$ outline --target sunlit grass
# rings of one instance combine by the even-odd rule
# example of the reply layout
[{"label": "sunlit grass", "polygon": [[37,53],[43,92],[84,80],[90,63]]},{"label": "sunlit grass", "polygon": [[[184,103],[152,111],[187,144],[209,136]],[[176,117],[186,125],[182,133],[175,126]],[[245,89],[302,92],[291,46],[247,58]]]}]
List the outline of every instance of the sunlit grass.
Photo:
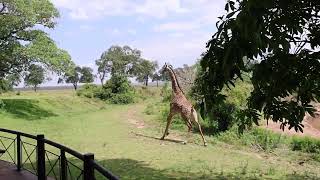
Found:
[{"label": "sunlit grass", "polygon": [[[286,179],[319,177],[320,167],[318,162],[304,159],[306,155],[299,152],[294,152],[287,149],[277,149],[271,153],[265,152],[259,152],[249,147],[226,143],[214,137],[206,137],[210,143],[208,147],[203,147],[199,134],[193,134],[189,138],[185,130],[172,130],[168,138],[172,140],[187,140],[191,141],[186,145],[169,141],[161,141],[157,139],[161,136],[165,125],[165,121],[154,120],[160,117],[152,113],[148,115],[144,112],[148,103],[160,100],[157,90],[153,89],[148,96],[138,103],[129,105],[111,105],[100,101],[76,96],[74,90],[69,90],[29,92],[21,92],[21,95],[9,94],[1,95],[1,99],[5,99],[8,103],[7,110],[0,112],[1,127],[25,132],[33,134],[44,134],[46,138],[58,142],[83,153],[91,152],[95,154],[95,159],[104,166],[123,179],[244,179]],[[144,122],[144,128],[138,128],[133,122]],[[302,165],[298,165],[302,158],[306,162]]]}]

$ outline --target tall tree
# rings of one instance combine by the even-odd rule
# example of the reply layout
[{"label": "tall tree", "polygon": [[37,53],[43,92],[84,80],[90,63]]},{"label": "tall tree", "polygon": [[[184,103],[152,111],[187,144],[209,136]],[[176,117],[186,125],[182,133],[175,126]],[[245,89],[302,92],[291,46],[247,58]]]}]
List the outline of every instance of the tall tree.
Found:
[{"label": "tall tree", "polygon": [[141,58],[141,51],[137,50],[138,49],[133,49],[128,46],[111,46],[107,51],[103,52],[100,58],[101,59],[96,60],[96,64],[98,67],[98,75],[103,84],[103,82],[105,78],[108,74],[112,75],[117,74],[121,76],[132,76],[134,72],[134,68],[137,64]]},{"label": "tall tree", "polygon": [[112,61],[110,60],[108,60],[108,52],[109,51],[105,52],[101,55],[100,59],[99,59],[95,61],[98,68],[98,77],[100,80],[102,86],[104,85],[105,77],[106,79],[107,75],[111,73],[112,66],[110,65],[112,65]]},{"label": "tall tree", "polygon": [[66,83],[71,83],[74,87],[75,90],[77,90],[78,84],[80,79],[80,75],[81,67],[77,66],[78,67],[74,67],[68,71],[65,75],[65,79]]},{"label": "tall tree", "polygon": [[64,74],[64,77],[59,79],[58,83],[62,83],[64,81],[67,83],[71,83],[76,91],[78,87],[78,83],[91,83],[94,81],[94,77],[92,68],[88,67],[72,66],[70,66],[68,71]]},{"label": "tall tree", "polygon": [[142,59],[135,68],[134,73],[138,82],[144,82],[144,85],[147,86],[148,86],[149,78],[151,78],[155,71],[158,66],[158,63],[155,61],[152,62],[147,60]]},{"label": "tall tree", "polygon": [[79,82],[82,83],[92,83],[94,80],[93,69],[89,67],[82,67],[80,70],[81,76]]},{"label": "tall tree", "polygon": [[175,72],[181,86],[186,93],[190,91],[192,86],[193,86],[196,76],[196,68],[197,64],[192,66],[188,66],[187,64],[184,64],[183,67],[181,67],[174,69]]},{"label": "tall tree", "polygon": [[242,111],[239,115],[240,119],[240,129],[244,129],[248,125],[250,126],[253,122],[257,125],[261,112],[266,120],[271,119],[276,122],[280,122],[282,130],[289,124],[289,129],[293,128],[297,131],[303,131],[302,121],[306,111],[312,115],[314,110],[310,102],[317,99],[320,100],[320,53],[319,49],[320,45],[320,1],[308,0],[304,1],[296,0],[283,1],[275,0],[229,0],[225,7],[227,12],[217,23],[217,31],[207,45],[207,51],[201,61],[202,73],[197,80],[198,90],[202,95],[209,108],[220,99],[223,97],[220,93],[224,85],[233,86],[236,79],[242,79],[243,72],[247,71],[246,61],[255,61],[251,69],[253,72],[251,80],[254,88],[247,102],[247,108]]},{"label": "tall tree", "polygon": [[152,76],[152,82],[156,81],[157,85],[158,88],[159,85],[159,81],[163,80],[162,79],[161,74],[157,72],[155,72]]},{"label": "tall tree", "polygon": [[28,86],[32,86],[35,92],[36,92],[38,85],[42,84],[44,82],[45,78],[45,71],[43,67],[39,65],[31,64],[33,65],[30,65],[27,73],[24,79],[25,85]]},{"label": "tall tree", "polygon": [[65,64],[71,63],[71,58],[67,52],[57,47],[54,41],[49,38],[47,34],[42,30],[45,28],[54,28],[56,23],[55,20],[59,17],[59,13],[52,3],[48,0],[30,0],[26,1],[22,0],[4,0],[0,2],[0,60],[0,78],[3,78],[9,74],[13,74],[21,72],[28,69],[28,66],[35,63],[41,63],[43,67],[45,67],[58,73],[58,74],[64,71]]}]

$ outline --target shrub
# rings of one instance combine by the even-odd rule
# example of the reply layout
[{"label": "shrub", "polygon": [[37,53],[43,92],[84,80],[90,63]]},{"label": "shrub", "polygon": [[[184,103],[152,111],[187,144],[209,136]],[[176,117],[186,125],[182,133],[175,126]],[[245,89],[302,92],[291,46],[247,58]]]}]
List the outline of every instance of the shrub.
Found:
[{"label": "shrub", "polygon": [[112,94],[110,99],[109,101],[114,104],[129,104],[134,102],[134,95],[130,93],[124,93],[122,94]]},{"label": "shrub", "polygon": [[293,151],[300,151],[310,153],[320,153],[320,140],[309,137],[293,137],[290,144]]},{"label": "shrub", "polygon": [[82,86],[81,87],[81,88],[77,90],[77,95],[79,96],[83,96],[88,98],[92,98],[97,97],[98,92],[99,93],[101,88],[94,84],[86,84]]},{"label": "shrub", "polygon": [[3,110],[5,108],[5,104],[3,100],[0,99],[0,110]]},{"label": "shrub", "polygon": [[102,87],[92,84],[86,84],[81,87],[77,92],[78,97],[79,96],[83,96],[89,98],[98,98],[102,100],[106,100],[114,104],[128,104],[134,102],[134,91],[126,77],[114,75],[111,79],[107,81],[105,85]]},{"label": "shrub", "polygon": [[168,82],[165,82],[164,86],[162,87],[160,95],[163,97],[162,101],[165,102],[169,102],[171,100],[172,92],[171,88],[169,88]]},{"label": "shrub", "polygon": [[12,89],[12,87],[8,81],[4,79],[0,79],[0,93],[4,93],[5,92],[13,90]]},{"label": "shrub", "polygon": [[[251,145],[258,148],[260,150],[267,151],[269,152],[276,148],[278,148],[280,144],[284,143],[284,138],[281,134],[275,133],[269,130],[258,128],[254,128],[253,130],[249,132],[252,139],[251,141]],[[247,137],[242,140],[246,141],[251,140]],[[249,143],[247,142],[246,142],[247,144]]]},{"label": "shrub", "polygon": [[232,128],[225,132],[221,133],[220,134],[217,138],[222,141],[227,143],[239,145],[244,145],[248,146],[248,145],[256,149],[268,152],[270,152],[277,148],[282,144],[286,144],[286,137],[268,130],[260,128],[254,128],[250,130],[246,131],[242,134],[239,134],[236,126],[233,126]]}]

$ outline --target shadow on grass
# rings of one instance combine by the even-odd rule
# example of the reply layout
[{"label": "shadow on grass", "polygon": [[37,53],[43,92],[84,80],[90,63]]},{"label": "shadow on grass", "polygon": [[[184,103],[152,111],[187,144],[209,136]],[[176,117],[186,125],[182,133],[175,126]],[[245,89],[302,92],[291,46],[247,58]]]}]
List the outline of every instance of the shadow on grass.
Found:
[{"label": "shadow on grass", "polygon": [[186,142],[182,140],[173,139],[170,139],[166,138],[162,140],[158,137],[155,137],[146,135],[140,134],[133,132],[132,132],[134,135],[143,137],[157,140],[161,141],[165,141],[169,142],[176,143],[180,144]]},{"label": "shadow on grass", "polygon": [[[282,176],[270,177],[269,175],[262,172],[257,172],[251,173],[246,171],[246,170],[230,172],[229,173],[216,171],[216,173],[214,168],[210,173],[205,173],[201,170],[198,169],[199,173],[195,173],[186,171],[176,171],[169,169],[163,169],[163,170],[152,168],[149,164],[145,162],[132,159],[122,158],[116,159],[96,160],[98,164],[99,164],[106,168],[113,174],[123,180],[142,179],[158,179],[165,180],[174,179],[181,180],[185,179],[192,180],[202,179],[211,180],[222,180],[237,179],[241,180],[244,179],[248,180],[267,179],[306,179],[319,179],[319,176],[311,173],[297,174],[289,174]],[[82,169],[83,167],[83,163],[81,160],[74,158],[68,158],[68,167],[70,168],[67,172],[68,179],[75,179],[79,178],[82,179],[81,170],[75,167],[76,166]],[[55,165],[56,159],[52,159],[51,162],[46,161],[46,166],[48,176],[53,178],[60,179],[59,166],[59,160]],[[99,172],[95,170],[95,180],[102,180],[106,179]],[[23,167],[30,168],[30,164],[27,164]],[[53,171],[48,172],[52,167],[51,165],[54,165]]]},{"label": "shadow on grass", "polygon": [[5,104],[4,110],[8,113],[12,114],[13,115],[17,118],[25,119],[30,120],[35,120],[47,117],[56,116],[56,114],[55,114],[50,111],[43,109],[37,105],[38,101],[37,100],[27,99],[1,99]]}]

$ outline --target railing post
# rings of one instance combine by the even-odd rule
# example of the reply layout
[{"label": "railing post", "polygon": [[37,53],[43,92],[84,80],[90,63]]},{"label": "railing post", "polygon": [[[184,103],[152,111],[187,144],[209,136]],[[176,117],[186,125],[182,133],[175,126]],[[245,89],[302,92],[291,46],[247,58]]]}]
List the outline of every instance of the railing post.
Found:
[{"label": "railing post", "polygon": [[19,134],[17,134],[17,140],[16,138],[17,142],[17,170],[20,171],[21,169],[22,152],[21,149],[22,151],[21,146],[21,135]]},{"label": "railing post", "polygon": [[84,163],[83,167],[84,171],[84,180],[94,180],[94,170],[93,166],[91,162],[92,161],[94,160],[94,154],[90,153],[86,153],[88,154],[84,154]]},{"label": "railing post", "polygon": [[44,135],[37,135],[37,172],[38,180],[45,180],[46,178],[45,161],[45,152],[44,139]]},{"label": "railing post", "polygon": [[67,163],[66,159],[65,152],[62,148],[60,151],[60,169],[61,167],[60,172],[61,178],[59,179],[63,180],[67,180]]}]

